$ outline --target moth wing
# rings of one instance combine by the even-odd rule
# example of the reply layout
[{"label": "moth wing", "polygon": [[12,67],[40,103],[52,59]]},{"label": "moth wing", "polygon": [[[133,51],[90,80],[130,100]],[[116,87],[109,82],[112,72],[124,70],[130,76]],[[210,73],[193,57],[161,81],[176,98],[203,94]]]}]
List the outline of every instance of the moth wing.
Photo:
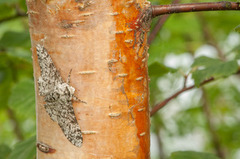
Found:
[{"label": "moth wing", "polygon": [[[81,130],[74,113],[73,107],[66,107],[67,111],[63,110],[60,112],[63,113],[59,116],[58,121],[58,123],[64,134],[67,139],[73,144],[78,147],[80,147],[82,145],[83,139]],[[71,101],[70,104],[72,104]]]}]

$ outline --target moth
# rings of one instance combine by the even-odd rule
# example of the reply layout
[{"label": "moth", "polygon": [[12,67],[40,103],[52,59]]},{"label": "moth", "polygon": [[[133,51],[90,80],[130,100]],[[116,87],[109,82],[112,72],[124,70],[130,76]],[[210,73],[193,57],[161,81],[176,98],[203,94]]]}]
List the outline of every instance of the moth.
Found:
[{"label": "moth", "polygon": [[45,104],[44,105],[46,111],[52,120],[57,123],[60,127],[66,138],[74,145],[78,147],[81,147],[83,140],[82,133],[80,127],[77,122],[76,115],[75,117],[72,101],[79,101],[84,102],[77,98],[74,94],[75,90],[70,84],[70,76],[71,70],[68,77],[67,82],[64,81],[60,75],[51,58],[47,51],[42,45],[38,44],[36,47],[37,51],[37,55],[38,61],[40,68],[41,74],[37,81],[38,85],[39,95],[44,97]]}]

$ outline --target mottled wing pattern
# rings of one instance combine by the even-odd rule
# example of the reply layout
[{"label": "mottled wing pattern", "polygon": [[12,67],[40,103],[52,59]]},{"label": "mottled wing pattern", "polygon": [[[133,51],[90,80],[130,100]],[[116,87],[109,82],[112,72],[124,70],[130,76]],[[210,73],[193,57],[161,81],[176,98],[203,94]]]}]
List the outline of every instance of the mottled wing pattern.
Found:
[{"label": "mottled wing pattern", "polygon": [[41,75],[38,80],[39,88],[40,89],[39,92],[41,96],[46,96],[47,93],[57,85],[61,83],[63,83],[63,81],[51,58],[47,51],[43,46],[39,45],[37,45],[37,52],[38,60],[41,72]]},{"label": "mottled wing pattern", "polygon": [[61,122],[59,122],[59,124],[63,132],[69,141],[73,144],[79,147],[81,146],[82,142],[82,134],[79,126],[75,117],[73,109],[66,109],[69,107],[63,106],[63,110],[65,110],[61,112]]},{"label": "mottled wing pattern", "polygon": [[81,131],[76,118],[73,108],[72,101],[74,97],[74,93],[75,89],[67,83],[64,82],[54,64],[50,56],[45,48],[41,45],[37,45],[37,52],[38,60],[41,71],[41,75],[38,80],[39,94],[44,97],[44,101],[47,103],[44,106],[51,119],[56,122],[57,122],[67,139],[74,145],[78,147],[82,145],[83,140]]}]

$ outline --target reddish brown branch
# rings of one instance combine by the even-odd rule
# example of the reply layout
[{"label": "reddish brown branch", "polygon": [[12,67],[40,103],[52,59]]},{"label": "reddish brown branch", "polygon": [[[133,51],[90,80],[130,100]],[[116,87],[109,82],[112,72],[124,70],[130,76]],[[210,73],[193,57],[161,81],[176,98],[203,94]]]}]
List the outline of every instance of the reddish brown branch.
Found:
[{"label": "reddish brown branch", "polygon": [[23,140],[24,138],[22,131],[20,127],[20,125],[17,119],[13,110],[9,108],[7,108],[7,112],[8,116],[12,123],[14,132],[17,137],[18,140]]},{"label": "reddish brown branch", "polygon": [[162,146],[164,146],[161,133],[161,128],[159,128],[161,127],[157,128],[157,134],[156,132],[157,140],[157,141],[159,145],[159,149],[160,159],[166,159],[165,150],[164,152],[164,147]]},{"label": "reddish brown branch", "polygon": [[149,34],[148,39],[148,44],[150,45],[153,41],[155,38],[157,34],[161,29],[166,21],[170,15],[165,15],[159,19],[156,25],[153,29],[151,33]]},{"label": "reddish brown branch", "polygon": [[216,49],[218,56],[221,60],[226,61],[226,58],[222,50],[217,43],[217,42],[211,32],[210,29],[209,29],[207,24],[208,24],[203,15],[204,14],[198,13],[197,15],[201,26],[202,28],[203,36],[205,40],[206,42],[207,40],[207,43],[211,45]]},{"label": "reddish brown branch", "polygon": [[[162,108],[170,101],[175,98],[179,95],[184,92],[192,89],[196,87],[195,85],[191,85],[193,86],[185,87],[183,88],[171,96],[160,103],[155,105],[151,111],[150,114],[151,116],[155,114],[158,110]],[[214,78],[209,78],[211,79],[206,80],[203,82],[202,82],[200,86],[204,85],[214,80]]]},{"label": "reddish brown branch", "polygon": [[153,5],[152,8],[152,16],[155,17],[160,15],[177,13],[190,12],[207,11],[226,10],[240,10],[240,3],[238,2],[231,2],[223,1],[221,2],[216,2],[202,3],[198,3],[180,4],[162,5]]},{"label": "reddish brown branch", "polygon": [[[169,17],[170,15],[168,14],[166,15],[165,15],[159,18],[155,26],[151,32],[148,37],[148,44],[151,44],[155,38],[157,34],[161,29]],[[172,4],[176,4],[179,3],[180,0],[174,0]]]},{"label": "reddish brown branch", "polygon": [[[155,113],[166,105],[173,99],[177,97],[179,95],[184,92],[192,89],[196,87],[195,85],[191,85],[193,86],[185,87],[184,87],[180,90],[175,93],[174,94],[163,101],[155,105],[152,109],[150,113],[150,116],[153,116]],[[210,78],[204,81],[199,85],[202,86],[206,84],[215,80],[213,77]],[[240,70],[239,70],[235,73],[238,74],[240,73]]]},{"label": "reddish brown branch", "polygon": [[27,17],[27,14],[17,14],[10,17],[7,17],[0,20],[0,24],[1,23],[11,20],[21,17]]},{"label": "reddish brown branch", "polygon": [[218,156],[222,159],[226,159],[226,155],[223,147],[220,141],[218,134],[217,134],[215,126],[213,121],[213,117],[211,112],[209,103],[206,95],[206,91],[202,88],[202,99],[203,103],[202,107],[203,109],[203,113],[205,116],[209,130],[209,132],[211,136],[212,142],[214,146],[217,156]]},{"label": "reddish brown branch", "polygon": [[27,14],[25,12],[21,11],[18,5],[16,5],[15,11],[16,9],[16,14],[9,17],[5,17],[2,19],[0,19],[0,23],[1,23],[11,20],[21,17],[27,17]]}]

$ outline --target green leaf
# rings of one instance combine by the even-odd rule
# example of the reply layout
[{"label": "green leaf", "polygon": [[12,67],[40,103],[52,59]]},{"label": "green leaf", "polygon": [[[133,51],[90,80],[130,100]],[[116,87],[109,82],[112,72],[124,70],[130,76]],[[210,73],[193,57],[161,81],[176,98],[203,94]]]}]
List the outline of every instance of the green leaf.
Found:
[{"label": "green leaf", "polygon": [[26,80],[21,81],[15,85],[12,89],[12,90],[8,103],[10,107],[19,113],[20,113],[23,115],[31,115],[35,114],[35,99],[34,84],[33,80],[28,79],[24,79]]},{"label": "green leaf", "polygon": [[5,144],[1,144],[0,147],[0,159],[8,159],[9,154],[11,153],[11,149],[6,145]]},{"label": "green leaf", "polygon": [[20,142],[15,145],[13,150],[12,151],[12,152],[9,157],[9,159],[35,159],[36,155],[36,136],[34,136],[24,141]]},{"label": "green leaf", "polygon": [[167,67],[164,65],[158,62],[154,62],[149,66],[148,70],[149,74],[149,76],[155,76],[159,77],[162,76],[167,73],[172,72],[176,72],[176,70],[172,68],[168,67]]},{"label": "green leaf", "polygon": [[0,4],[5,4],[3,3],[8,4],[17,3],[19,1],[17,0],[0,0]]},{"label": "green leaf", "polygon": [[1,102],[0,107],[0,109],[7,107],[8,103],[9,96],[11,89],[12,78],[11,73],[12,73],[10,69],[9,68],[7,69],[8,68],[2,69],[0,67],[0,104]]},{"label": "green leaf", "polygon": [[0,53],[0,104],[0,110],[6,108],[8,105],[8,100],[10,95],[13,78],[12,75],[13,73],[10,67],[9,68],[8,60],[8,56],[7,58],[6,54],[2,53],[1,55]]},{"label": "green leaf", "polygon": [[29,49],[25,49],[20,47],[12,47],[14,48],[7,49],[6,53],[7,51],[7,53],[10,57],[14,57],[20,60],[23,60],[31,64],[32,64],[32,55]]},{"label": "green leaf", "polygon": [[218,64],[222,63],[223,62],[218,59],[214,59],[209,57],[203,56],[196,58],[193,64],[192,63],[192,67],[196,67],[203,66],[207,67]]},{"label": "green leaf", "polygon": [[15,12],[14,8],[9,5],[5,4],[1,4],[1,1],[3,0],[0,0],[0,20],[3,19],[14,16],[16,11]]},{"label": "green leaf", "polygon": [[235,27],[235,31],[240,33],[240,25],[236,26],[238,27]]},{"label": "green leaf", "polygon": [[212,77],[217,78],[230,76],[232,74],[236,73],[238,70],[238,64],[236,60],[229,61],[225,62],[219,60],[206,57],[203,56],[196,59],[192,65],[192,67],[202,67],[201,69],[197,69],[197,70],[193,72],[192,77],[194,79],[195,83],[196,86],[200,86],[200,85],[203,81],[208,79]]},{"label": "green leaf", "polygon": [[19,32],[7,31],[9,32],[5,32],[0,40],[0,47],[6,48],[7,47],[30,47],[30,36],[28,32]]},{"label": "green leaf", "polygon": [[235,59],[238,60],[240,59],[240,53],[238,53],[237,55],[236,53]]},{"label": "green leaf", "polygon": [[197,152],[191,151],[176,151],[178,152],[174,152],[171,154],[171,158],[169,159],[219,159],[219,158],[212,154],[208,153]]},{"label": "green leaf", "polygon": [[26,14],[27,10],[26,0],[19,0],[19,5],[22,10],[23,10]]}]

